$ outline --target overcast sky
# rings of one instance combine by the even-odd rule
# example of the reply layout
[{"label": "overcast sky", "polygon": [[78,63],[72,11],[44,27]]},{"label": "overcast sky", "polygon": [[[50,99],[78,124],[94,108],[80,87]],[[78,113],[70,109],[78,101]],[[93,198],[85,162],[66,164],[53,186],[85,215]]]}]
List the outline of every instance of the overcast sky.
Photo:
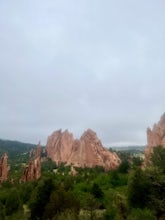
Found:
[{"label": "overcast sky", "polygon": [[159,0],[78,0],[0,0],[0,138],[35,143],[41,140],[42,145],[46,143],[48,135],[58,129],[69,129],[77,139],[86,129],[90,128],[94,130],[105,146],[136,144],[146,144],[146,128],[157,122],[165,111],[165,0]]}]

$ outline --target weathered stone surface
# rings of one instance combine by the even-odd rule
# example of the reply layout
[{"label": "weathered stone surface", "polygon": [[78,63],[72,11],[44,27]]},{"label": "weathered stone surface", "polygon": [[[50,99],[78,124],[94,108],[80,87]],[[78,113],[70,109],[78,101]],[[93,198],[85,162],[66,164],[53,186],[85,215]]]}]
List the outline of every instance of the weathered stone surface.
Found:
[{"label": "weathered stone surface", "polygon": [[48,157],[49,157],[58,164],[59,163],[63,162],[67,164],[72,164],[77,167],[91,167],[100,166],[104,167],[105,170],[114,169],[119,166],[120,162],[120,160],[116,153],[113,153],[109,151],[103,147],[101,142],[98,138],[95,132],[90,129],[86,130],[79,140],[74,140],[74,138],[72,134],[67,131],[67,130],[63,132],[61,130],[54,132],[50,137],[49,135],[46,147]]},{"label": "weathered stone surface", "polygon": [[1,158],[0,165],[0,182],[2,182],[6,180],[7,180],[9,168],[7,161],[8,157],[6,153],[4,153]]},{"label": "weathered stone surface", "polygon": [[46,148],[47,153],[48,157],[49,157],[58,164],[62,162],[66,163],[68,160],[72,151],[72,147],[74,142],[74,139],[72,134],[66,130],[63,132],[60,130],[53,132],[53,134],[52,135],[48,137]]},{"label": "weathered stone surface", "polygon": [[151,129],[152,128],[147,128],[147,145],[145,151],[145,162],[147,162],[149,160],[150,156],[153,151],[153,148],[159,145],[163,145],[161,146],[165,147],[165,112],[161,117],[159,121],[157,122],[159,123],[154,124],[153,128]]},{"label": "weathered stone surface", "polygon": [[33,149],[30,153],[30,160],[27,166],[25,166],[23,170],[23,174],[21,180],[21,182],[26,182],[32,180],[36,180],[40,178],[41,174],[41,148],[40,141],[39,143],[36,150]]}]

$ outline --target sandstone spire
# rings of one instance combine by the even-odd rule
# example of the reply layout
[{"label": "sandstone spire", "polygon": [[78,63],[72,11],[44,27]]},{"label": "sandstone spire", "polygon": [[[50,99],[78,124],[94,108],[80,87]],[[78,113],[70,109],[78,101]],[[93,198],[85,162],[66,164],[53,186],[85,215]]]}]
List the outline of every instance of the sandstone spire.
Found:
[{"label": "sandstone spire", "polygon": [[7,163],[7,161],[8,157],[6,153],[4,153],[1,158],[0,165],[0,182],[2,182],[6,180],[7,180],[8,175],[9,167]]},{"label": "sandstone spire", "polygon": [[164,148],[165,146],[165,112],[161,117],[159,121],[157,122],[159,123],[155,123],[152,129],[151,128],[147,128],[147,146],[145,150],[145,161],[147,162],[149,160],[150,156],[153,151],[153,148],[159,145],[163,146]]},{"label": "sandstone spire", "polygon": [[23,175],[21,179],[22,182],[26,182],[32,180],[36,180],[40,178],[41,174],[41,147],[40,142],[39,142],[36,150],[31,151],[30,154],[30,159],[28,165],[24,167],[23,171]]}]

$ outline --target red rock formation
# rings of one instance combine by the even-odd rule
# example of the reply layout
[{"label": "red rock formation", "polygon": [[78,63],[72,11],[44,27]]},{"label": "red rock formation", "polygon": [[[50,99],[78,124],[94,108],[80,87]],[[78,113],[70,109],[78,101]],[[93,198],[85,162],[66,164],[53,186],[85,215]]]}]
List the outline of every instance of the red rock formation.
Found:
[{"label": "red rock formation", "polygon": [[72,151],[72,148],[74,141],[73,135],[66,130],[63,132],[60,130],[56,131],[52,134],[52,135],[48,137],[46,148],[47,154],[50,158],[58,164],[62,162],[66,163],[68,160]]},{"label": "red rock formation", "polygon": [[2,182],[6,180],[7,180],[8,175],[9,167],[7,163],[7,161],[8,157],[6,153],[4,153],[1,158],[0,165],[0,182]]},{"label": "red rock formation", "polygon": [[159,145],[163,146],[164,148],[165,146],[165,112],[161,117],[158,123],[154,124],[153,128],[152,129],[150,128],[147,129],[147,145],[145,151],[145,162],[147,162],[149,160],[150,156],[153,151],[153,148]]},{"label": "red rock formation", "polygon": [[81,167],[89,167],[102,166],[106,170],[117,168],[120,163],[120,160],[116,153],[113,153],[109,151],[103,147],[101,142],[98,138],[95,132],[94,132],[90,129],[89,129],[81,136],[80,140],[74,140],[73,135],[67,131],[63,132],[61,130],[54,132],[50,137],[49,135],[46,147],[48,157],[49,157],[58,164],[59,163],[63,162],[69,165],[69,164],[73,164],[74,166]]},{"label": "red rock formation", "polygon": [[26,182],[32,180],[36,180],[40,178],[41,174],[41,148],[40,141],[37,148],[37,149],[30,152],[30,159],[29,163],[25,168],[24,166],[23,175],[21,179],[21,182]]}]

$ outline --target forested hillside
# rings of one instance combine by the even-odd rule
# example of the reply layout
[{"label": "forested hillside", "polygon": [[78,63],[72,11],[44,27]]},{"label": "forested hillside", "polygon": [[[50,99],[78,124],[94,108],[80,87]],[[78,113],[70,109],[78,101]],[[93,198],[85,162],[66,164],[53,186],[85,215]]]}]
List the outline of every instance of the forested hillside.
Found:
[{"label": "forested hillside", "polygon": [[23,143],[18,141],[4,140],[0,139],[0,155],[2,155],[5,151],[8,154],[9,158],[15,159],[18,155],[25,154],[27,151],[28,153],[30,149],[35,148],[36,148],[36,145],[27,143]]}]

